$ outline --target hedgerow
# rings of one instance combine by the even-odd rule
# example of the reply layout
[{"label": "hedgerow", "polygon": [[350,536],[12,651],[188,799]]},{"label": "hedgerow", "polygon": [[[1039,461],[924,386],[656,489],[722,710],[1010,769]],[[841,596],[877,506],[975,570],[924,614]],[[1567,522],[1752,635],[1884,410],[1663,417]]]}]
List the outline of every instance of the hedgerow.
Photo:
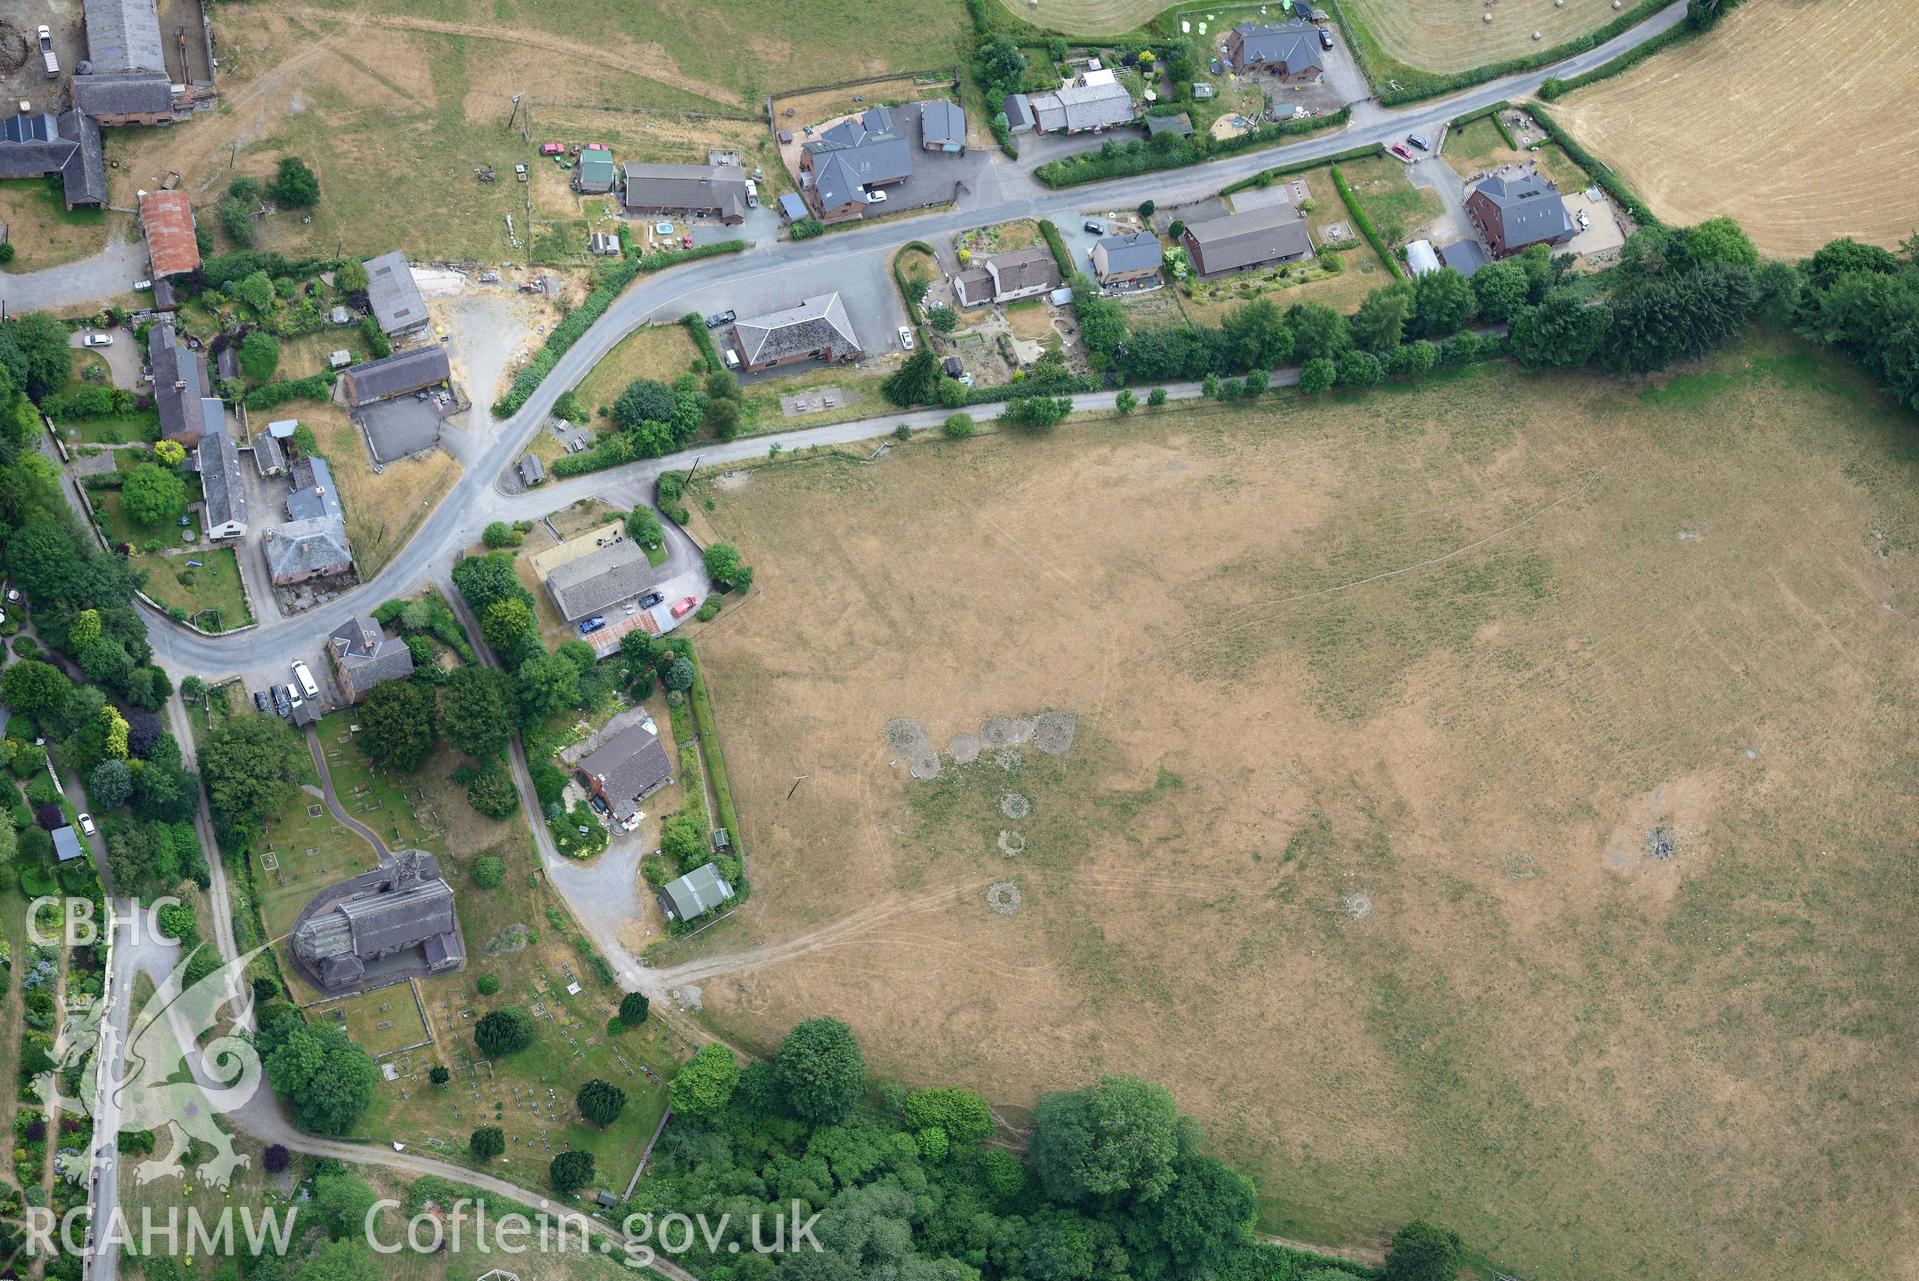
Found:
[{"label": "hedgerow", "polygon": [[1334,185],[1353,217],[1362,234],[1395,278],[1404,279],[1404,274],[1393,255],[1388,251],[1369,217],[1358,203],[1338,166],[1334,165],[1330,170]]}]

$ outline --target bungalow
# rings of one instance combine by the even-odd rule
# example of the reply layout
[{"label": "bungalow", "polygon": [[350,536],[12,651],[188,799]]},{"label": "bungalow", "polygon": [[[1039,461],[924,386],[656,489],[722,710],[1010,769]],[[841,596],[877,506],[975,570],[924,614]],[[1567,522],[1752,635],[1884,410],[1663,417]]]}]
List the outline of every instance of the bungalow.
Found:
[{"label": "bungalow", "polygon": [[368,279],[367,294],[373,313],[383,333],[390,339],[405,339],[424,333],[431,321],[422,295],[412,276],[409,266],[402,252],[394,251],[364,261]]},{"label": "bungalow", "polygon": [[1292,84],[1317,83],[1324,75],[1319,29],[1310,23],[1296,20],[1278,24],[1240,23],[1226,36],[1225,49],[1227,61],[1235,72],[1242,75],[1266,70]]},{"label": "bungalow", "polygon": [[1135,111],[1132,95],[1111,69],[1088,70],[1051,93],[1028,95],[1037,131],[1042,134],[1058,132],[1069,133],[1095,132],[1133,122]]},{"label": "bungalow", "polygon": [[1281,203],[1187,225],[1181,238],[1196,273],[1205,279],[1310,257],[1314,253],[1304,217],[1293,205]]},{"label": "bungalow", "polygon": [[966,125],[964,112],[960,105],[948,100],[931,100],[918,103],[921,126],[921,146],[923,150],[951,153],[964,152],[966,139]]},{"label": "bungalow", "polygon": [[348,408],[357,409],[376,402],[447,382],[451,376],[447,349],[443,344],[435,343],[399,352],[354,366],[343,373],[340,380]]},{"label": "bungalow", "polygon": [[403,639],[386,637],[378,621],[367,615],[356,615],[329,634],[327,649],[347,702],[358,704],[374,686],[387,680],[402,679],[411,674],[414,667],[410,649]]},{"label": "bungalow", "polygon": [[1050,291],[1063,282],[1057,261],[1048,247],[1042,244],[1006,252],[984,260],[977,266],[955,277],[955,293],[960,305],[969,308],[1018,300]]},{"label": "bungalow", "polygon": [[582,151],[574,179],[577,189],[584,194],[600,194],[612,191],[617,179],[616,169],[611,151],[596,148]]},{"label": "bungalow", "polygon": [[748,207],[745,175],[737,166],[627,162],[622,168],[622,202],[629,214],[702,215],[714,217],[731,226],[743,221]]},{"label": "bungalow", "polygon": [[580,760],[576,769],[583,785],[606,805],[611,820],[627,831],[637,824],[640,802],[671,781],[671,763],[653,721],[647,717],[626,727]]},{"label": "bungalow", "polygon": [[716,863],[709,862],[664,886],[657,895],[657,901],[669,920],[689,921],[717,908],[734,896],[734,889],[720,876]]},{"label": "bungalow", "polygon": [[1557,245],[1573,239],[1577,232],[1554,183],[1535,172],[1517,173],[1496,173],[1473,187],[1464,204],[1469,218],[1486,241],[1494,259],[1505,258],[1535,244]]},{"label": "bungalow", "polygon": [[805,298],[796,306],[758,316],[735,320],[732,333],[744,368],[751,372],[809,360],[825,362],[851,362],[864,356],[840,295],[836,292]]},{"label": "bungalow", "polygon": [[197,447],[197,459],[203,490],[202,521],[206,537],[211,541],[243,537],[247,531],[247,503],[244,480],[237,448],[226,431],[222,429],[204,434]]},{"label": "bungalow", "polygon": [[621,536],[616,526],[596,531],[577,537],[545,553],[535,563],[536,572],[543,572],[546,587],[560,615],[571,625],[599,616],[648,591],[663,577],[661,570],[650,563],[644,549],[635,540]]},{"label": "bungalow", "polygon": [[1093,247],[1091,261],[1097,280],[1103,285],[1135,286],[1158,277],[1163,261],[1163,254],[1158,236],[1148,229],[1101,238]]},{"label": "bungalow", "polygon": [[201,263],[190,199],[185,191],[138,192],[140,218],[150,258],[153,278],[161,278],[197,270]]},{"label": "bungalow", "polygon": [[890,110],[884,107],[875,107],[824,130],[818,138],[802,145],[799,164],[801,187],[815,213],[826,220],[860,215],[872,191],[903,182],[913,173],[913,151]]},{"label": "bungalow", "polygon": [[293,521],[269,528],[262,539],[262,548],[271,581],[277,587],[348,573],[352,568],[352,557],[342,518],[331,516]]}]

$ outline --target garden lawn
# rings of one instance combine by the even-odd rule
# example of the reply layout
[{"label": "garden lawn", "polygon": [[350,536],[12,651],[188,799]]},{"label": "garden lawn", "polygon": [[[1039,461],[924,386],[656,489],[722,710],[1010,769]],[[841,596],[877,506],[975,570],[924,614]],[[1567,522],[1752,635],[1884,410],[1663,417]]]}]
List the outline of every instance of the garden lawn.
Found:
[{"label": "garden lawn", "polygon": [[[208,609],[219,610],[221,622],[217,627],[209,626],[205,630],[224,631],[252,622],[241,580],[235,548],[200,546],[186,550],[140,556],[135,566],[148,572],[142,589],[163,607],[184,609],[192,620]],[[188,566],[189,559],[201,562],[198,566]]]}]

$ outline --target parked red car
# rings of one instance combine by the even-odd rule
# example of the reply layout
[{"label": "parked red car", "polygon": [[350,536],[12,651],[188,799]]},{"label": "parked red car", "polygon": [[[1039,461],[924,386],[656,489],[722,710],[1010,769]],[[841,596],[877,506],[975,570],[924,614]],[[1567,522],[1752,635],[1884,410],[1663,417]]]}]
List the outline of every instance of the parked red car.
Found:
[{"label": "parked red car", "polygon": [[673,617],[679,618],[684,616],[696,607],[696,599],[692,596],[688,596],[676,604],[671,611]]},{"label": "parked red car", "polygon": [[541,156],[551,156],[564,155],[566,150],[564,144],[557,142],[546,142],[541,145],[540,150]]},{"label": "parked red car", "polygon": [[1403,144],[1393,144],[1390,148],[1391,153],[1400,158],[1407,161],[1412,161],[1413,157],[1408,149]]}]

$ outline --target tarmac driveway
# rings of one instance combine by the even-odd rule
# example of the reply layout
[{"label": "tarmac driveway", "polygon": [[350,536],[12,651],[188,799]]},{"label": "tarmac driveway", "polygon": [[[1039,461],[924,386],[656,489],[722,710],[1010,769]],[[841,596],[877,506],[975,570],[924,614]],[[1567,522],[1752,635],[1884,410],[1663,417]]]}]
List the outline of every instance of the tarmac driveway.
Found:
[{"label": "tarmac driveway", "polygon": [[0,297],[10,311],[55,310],[103,301],[131,291],[135,282],[146,277],[149,263],[143,242],[122,237],[131,233],[123,232],[96,254],[80,260],[35,272],[15,275],[0,272]]},{"label": "tarmac driveway", "polygon": [[[69,347],[96,351],[107,362],[113,387],[128,390],[138,390],[144,365],[144,359],[131,333],[124,329],[100,330],[89,328],[73,332],[69,340]],[[86,349],[83,340],[88,334],[105,333],[115,340],[109,346]]]},{"label": "tarmac driveway", "polygon": [[[771,266],[678,297],[648,318],[655,323],[671,323],[692,310],[704,316],[733,309],[742,318],[795,306],[808,296],[838,291],[867,355],[872,356],[898,350],[897,328],[906,323],[904,308],[890,274],[890,257],[884,254],[867,254],[823,268],[814,264]],[[717,345],[730,341],[730,327],[712,331]]]}]

